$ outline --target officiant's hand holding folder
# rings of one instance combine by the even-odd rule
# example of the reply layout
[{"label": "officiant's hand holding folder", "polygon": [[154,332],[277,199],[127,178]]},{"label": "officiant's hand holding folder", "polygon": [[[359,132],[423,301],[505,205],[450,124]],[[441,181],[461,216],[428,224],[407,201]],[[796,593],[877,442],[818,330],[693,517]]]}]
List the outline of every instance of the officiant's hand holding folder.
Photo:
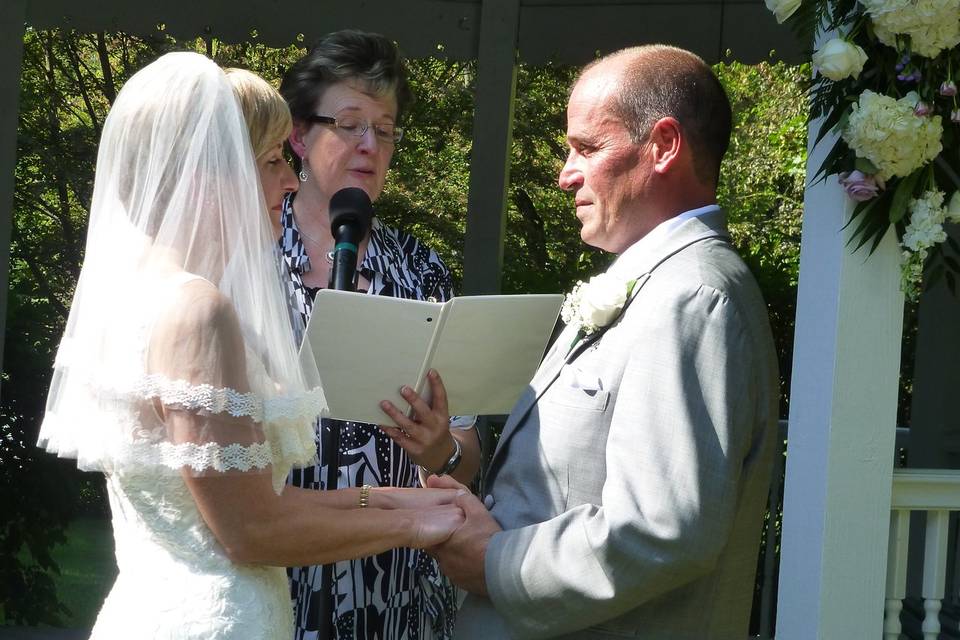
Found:
[{"label": "officiant's hand holding folder", "polygon": [[435,368],[444,378],[450,415],[508,414],[537,369],[558,316],[563,296],[558,294],[469,296],[457,297],[443,303],[385,297],[325,289],[318,292],[301,351],[301,358],[315,360],[327,405],[324,417],[379,424],[389,420],[379,407],[380,400],[388,400],[398,407],[408,406],[398,389],[407,384],[428,399],[427,371]]}]

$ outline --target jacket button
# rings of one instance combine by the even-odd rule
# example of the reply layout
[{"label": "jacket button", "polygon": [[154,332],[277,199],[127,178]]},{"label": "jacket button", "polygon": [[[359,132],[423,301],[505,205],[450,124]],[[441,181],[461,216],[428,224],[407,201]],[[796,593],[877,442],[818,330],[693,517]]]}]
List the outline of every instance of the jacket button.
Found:
[{"label": "jacket button", "polygon": [[484,506],[489,510],[492,509],[495,503],[495,500],[492,494],[488,494],[484,497],[483,502]]}]

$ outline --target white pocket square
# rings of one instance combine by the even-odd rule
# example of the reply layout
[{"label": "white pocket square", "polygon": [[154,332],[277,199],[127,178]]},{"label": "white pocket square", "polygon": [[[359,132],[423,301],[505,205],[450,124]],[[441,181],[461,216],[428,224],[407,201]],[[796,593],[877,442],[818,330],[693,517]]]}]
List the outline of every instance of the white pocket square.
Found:
[{"label": "white pocket square", "polygon": [[567,386],[574,389],[580,389],[589,392],[601,391],[605,388],[601,379],[594,373],[582,370],[576,367],[568,367],[565,376]]}]

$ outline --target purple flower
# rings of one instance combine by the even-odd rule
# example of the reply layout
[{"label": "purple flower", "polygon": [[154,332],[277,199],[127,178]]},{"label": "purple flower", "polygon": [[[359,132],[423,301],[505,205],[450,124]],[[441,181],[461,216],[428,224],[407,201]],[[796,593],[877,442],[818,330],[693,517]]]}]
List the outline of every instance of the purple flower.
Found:
[{"label": "purple flower", "polygon": [[877,196],[880,190],[884,189],[884,182],[872,175],[868,175],[856,170],[852,172],[844,172],[839,175],[839,181],[841,185],[852,200],[859,202],[867,201]]},{"label": "purple flower", "polygon": [[932,113],[932,109],[930,105],[922,101],[918,101],[914,109],[914,114],[921,117],[930,115]]},{"label": "purple flower", "polygon": [[958,94],[958,90],[957,86],[954,81],[950,80],[951,81],[946,81],[941,84],[939,90],[940,95],[948,97],[956,96]]},{"label": "purple flower", "polygon": [[914,83],[919,82],[922,77],[921,72],[917,69],[907,72],[902,72],[897,74],[897,79],[902,82],[912,82]]}]

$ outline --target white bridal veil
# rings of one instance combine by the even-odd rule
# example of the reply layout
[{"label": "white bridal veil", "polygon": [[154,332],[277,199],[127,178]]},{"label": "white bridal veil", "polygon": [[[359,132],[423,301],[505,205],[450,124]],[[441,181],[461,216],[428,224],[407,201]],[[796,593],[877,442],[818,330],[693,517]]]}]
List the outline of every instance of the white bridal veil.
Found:
[{"label": "white bridal veil", "polygon": [[160,472],[201,474],[253,471],[272,472],[278,490],[291,465],[308,464],[315,453],[312,424],[324,401],[320,389],[311,389],[298,361],[276,255],[246,127],[238,103],[219,66],[196,53],[169,53],[141,70],[124,85],[105,122],[99,150],[84,263],[58,353],[39,444],[63,457],[75,457],[81,469],[111,472],[149,469]]}]

